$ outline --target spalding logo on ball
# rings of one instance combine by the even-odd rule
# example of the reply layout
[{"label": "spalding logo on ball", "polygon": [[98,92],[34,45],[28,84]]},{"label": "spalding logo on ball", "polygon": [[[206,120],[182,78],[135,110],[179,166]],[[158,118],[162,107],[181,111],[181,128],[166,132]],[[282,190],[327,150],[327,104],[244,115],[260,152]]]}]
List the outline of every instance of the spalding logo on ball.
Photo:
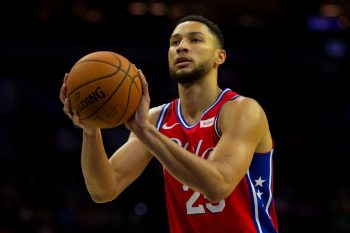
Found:
[{"label": "spalding logo on ball", "polygon": [[80,93],[79,91],[75,93],[73,98],[77,103],[73,108],[78,112],[80,112],[84,110],[84,109],[88,107],[92,104],[100,100],[101,99],[106,98],[108,95],[105,93],[104,92],[100,86],[99,86],[94,90],[87,96],[82,99],[80,97]]},{"label": "spalding logo on ball", "polygon": [[98,51],[86,55],[77,61],[71,69],[68,75],[67,82],[67,96],[71,104],[72,111],[79,114],[81,120],[99,128],[112,128],[124,124],[135,112],[139,104],[142,94],[142,86],[138,71],[132,63],[126,58],[120,54],[109,51]]}]

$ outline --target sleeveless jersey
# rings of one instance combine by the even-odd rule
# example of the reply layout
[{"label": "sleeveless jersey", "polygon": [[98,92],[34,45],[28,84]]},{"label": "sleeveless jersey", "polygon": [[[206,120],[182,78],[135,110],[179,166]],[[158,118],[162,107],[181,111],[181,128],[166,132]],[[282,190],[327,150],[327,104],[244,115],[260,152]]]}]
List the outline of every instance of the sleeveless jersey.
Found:
[{"label": "sleeveless jersey", "polygon": [[[192,190],[178,181],[164,168],[165,190],[167,208],[170,232],[173,233],[278,233],[278,227],[274,204],[273,193],[272,156],[273,149],[267,153],[255,153],[248,171],[235,189],[227,198],[216,203],[211,203],[201,194]],[[193,156],[198,156],[206,160],[220,138],[220,132],[218,126],[218,118],[219,112],[223,104],[240,96],[229,89],[225,89],[216,100],[203,114],[199,121],[193,125],[189,125],[183,117],[179,98],[165,105],[164,105],[157,122],[156,126],[159,131],[187,150],[193,153]]]}]

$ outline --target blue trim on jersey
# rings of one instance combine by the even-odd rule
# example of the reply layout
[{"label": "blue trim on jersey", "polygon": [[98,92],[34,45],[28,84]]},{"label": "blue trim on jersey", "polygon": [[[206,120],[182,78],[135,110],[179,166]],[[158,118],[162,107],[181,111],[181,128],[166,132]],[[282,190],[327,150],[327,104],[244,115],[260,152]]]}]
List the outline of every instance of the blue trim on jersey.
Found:
[{"label": "blue trim on jersey", "polygon": [[156,125],[157,130],[159,131],[165,116],[168,109],[171,103],[169,103],[164,106],[163,107],[161,112],[159,116],[158,117]]},{"label": "blue trim on jersey", "polygon": [[181,125],[183,125],[185,128],[190,129],[196,126],[200,121],[204,115],[214,107],[221,99],[226,92],[231,91],[229,88],[225,88],[227,89],[224,89],[217,99],[210,107],[205,110],[200,118],[197,122],[192,125],[187,124],[187,123],[184,118],[182,114],[181,104],[180,103],[180,99],[178,99],[177,104],[177,108],[176,106],[177,112],[177,114],[176,114]]},{"label": "blue trim on jersey", "polygon": [[272,199],[272,162],[273,148],[270,152],[264,153],[254,153],[254,155],[248,171],[246,177],[248,184],[248,188],[250,193],[252,210],[252,217],[256,227],[257,233],[277,233],[270,216],[269,213],[271,207]]},{"label": "blue trim on jersey", "polygon": [[[221,136],[221,133],[218,126],[219,113],[220,113],[222,106],[219,110],[217,115],[215,119],[214,125],[215,131],[217,135],[220,139]],[[239,97],[240,95],[239,96],[238,94],[234,96],[230,99],[227,101],[231,101]]]}]

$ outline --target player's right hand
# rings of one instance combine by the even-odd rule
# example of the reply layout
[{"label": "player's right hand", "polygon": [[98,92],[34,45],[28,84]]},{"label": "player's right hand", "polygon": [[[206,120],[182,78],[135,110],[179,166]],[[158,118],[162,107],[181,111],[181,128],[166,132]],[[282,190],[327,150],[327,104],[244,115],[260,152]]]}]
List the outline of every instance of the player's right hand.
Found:
[{"label": "player's right hand", "polygon": [[87,132],[91,131],[91,132],[95,130],[96,128],[85,123],[81,121],[80,120],[78,113],[73,113],[69,100],[66,95],[67,89],[67,84],[66,84],[68,76],[68,73],[66,73],[64,77],[62,86],[60,90],[60,94],[59,97],[61,101],[63,104],[63,110],[66,115],[72,120],[74,126],[77,127],[81,128],[85,131]]}]

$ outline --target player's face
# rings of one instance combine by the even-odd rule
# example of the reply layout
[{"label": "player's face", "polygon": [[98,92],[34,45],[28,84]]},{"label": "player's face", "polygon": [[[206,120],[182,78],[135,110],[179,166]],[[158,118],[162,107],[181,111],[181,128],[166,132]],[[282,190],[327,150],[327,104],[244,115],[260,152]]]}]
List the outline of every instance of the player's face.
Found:
[{"label": "player's face", "polygon": [[201,23],[193,21],[189,21],[181,24],[176,27],[173,32],[170,39],[170,45],[168,53],[169,67],[170,75],[178,82],[182,84],[192,83],[197,80],[200,79],[210,72],[214,65],[215,58],[215,54],[218,48],[215,38],[209,30],[207,26]]}]

